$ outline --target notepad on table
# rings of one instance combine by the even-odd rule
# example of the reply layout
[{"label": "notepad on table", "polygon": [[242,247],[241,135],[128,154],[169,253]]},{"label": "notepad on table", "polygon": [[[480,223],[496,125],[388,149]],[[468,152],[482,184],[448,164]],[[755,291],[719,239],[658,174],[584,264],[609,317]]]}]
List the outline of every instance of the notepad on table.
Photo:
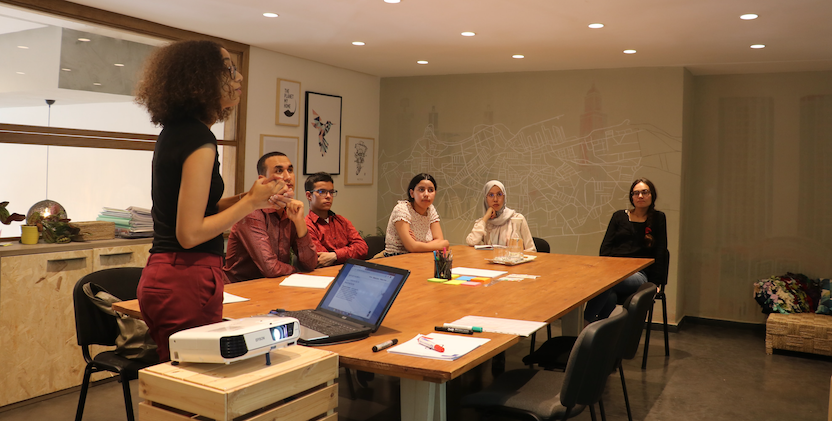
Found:
[{"label": "notepad on table", "polygon": [[[487,338],[479,338],[467,336],[462,336],[433,333],[429,335],[424,335],[418,334],[412,339],[397,346],[388,349],[388,353],[450,361],[457,359],[491,340]],[[422,336],[428,337],[435,343],[444,347],[445,352],[439,352],[428,348],[418,343],[418,338]]]},{"label": "notepad on table", "polygon": [[223,304],[227,304],[232,303],[249,301],[249,299],[244,297],[238,296],[225,292],[223,294]]},{"label": "notepad on table", "polygon": [[319,276],[299,274],[292,274],[284,279],[280,284],[283,286],[290,286],[322,289],[327,288],[334,278],[334,277]]},{"label": "notepad on table", "polygon": [[480,327],[486,332],[508,334],[527,337],[538,330],[547,325],[547,323],[543,322],[510,319],[478,316],[466,316],[448,324],[459,326],[475,326]]},{"label": "notepad on table", "polygon": [[452,274],[463,276],[479,277],[490,278],[495,278],[503,275],[509,272],[506,271],[481,269],[464,267],[453,267],[452,270]]}]

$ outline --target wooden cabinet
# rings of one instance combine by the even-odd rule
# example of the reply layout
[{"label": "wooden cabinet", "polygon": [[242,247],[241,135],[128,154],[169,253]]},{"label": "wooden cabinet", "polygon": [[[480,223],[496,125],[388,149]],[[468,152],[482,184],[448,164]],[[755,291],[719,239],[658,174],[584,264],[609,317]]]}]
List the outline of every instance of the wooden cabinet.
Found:
[{"label": "wooden cabinet", "polygon": [[[75,323],[72,291],[78,280],[90,273],[104,268],[126,266],[145,266],[151,242],[146,240],[138,244],[133,240],[104,240],[106,241],[52,245],[40,244],[31,246],[13,245],[0,249],[0,349],[4,350],[0,364],[0,406],[6,405],[79,385],[82,381],[84,362],[75,334]],[[102,372],[97,378],[107,377]]]}]

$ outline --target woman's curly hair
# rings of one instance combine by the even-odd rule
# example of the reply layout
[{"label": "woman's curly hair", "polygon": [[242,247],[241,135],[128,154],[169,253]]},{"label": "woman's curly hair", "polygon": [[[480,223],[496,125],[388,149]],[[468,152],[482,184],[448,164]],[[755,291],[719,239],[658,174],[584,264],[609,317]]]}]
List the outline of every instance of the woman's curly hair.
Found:
[{"label": "woman's curly hair", "polygon": [[204,40],[189,40],[176,42],[155,50],[145,64],[143,75],[139,83],[135,97],[135,102],[147,108],[153,123],[161,126],[187,118],[195,118],[208,124],[225,120],[231,112],[231,108],[223,109],[221,103],[223,91],[231,90],[229,83],[231,79],[228,64],[224,63],[220,43]]}]

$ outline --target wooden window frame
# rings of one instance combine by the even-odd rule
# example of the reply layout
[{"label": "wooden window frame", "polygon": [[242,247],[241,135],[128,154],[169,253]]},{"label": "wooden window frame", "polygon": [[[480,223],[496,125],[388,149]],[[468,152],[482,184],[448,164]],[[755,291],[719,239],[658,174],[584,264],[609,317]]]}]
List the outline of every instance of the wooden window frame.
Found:
[{"label": "wooden window frame", "polygon": [[[208,39],[222,44],[232,56],[240,57],[237,64],[238,71],[247,79],[250,53],[249,45],[168,26],[145,20],[61,0],[0,0],[0,3],[106,27],[173,41],[195,39]],[[153,150],[157,135],[37,126],[0,124],[0,143],[8,143],[134,150]],[[226,162],[234,165],[234,191],[238,193],[244,190],[244,176],[246,121],[247,102],[242,100],[237,107],[232,140],[219,140],[218,145],[236,147],[234,162]],[[242,98],[247,98],[247,84],[243,84]]]}]

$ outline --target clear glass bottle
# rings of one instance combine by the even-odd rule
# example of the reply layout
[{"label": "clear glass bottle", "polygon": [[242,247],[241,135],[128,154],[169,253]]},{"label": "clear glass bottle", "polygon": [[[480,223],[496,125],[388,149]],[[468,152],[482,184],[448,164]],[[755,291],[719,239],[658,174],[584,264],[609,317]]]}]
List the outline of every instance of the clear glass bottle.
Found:
[{"label": "clear glass bottle", "polygon": [[522,219],[518,218],[512,218],[510,221],[512,225],[512,233],[508,242],[509,260],[513,262],[518,262],[523,259],[524,246],[522,237],[520,235],[520,230]]}]

